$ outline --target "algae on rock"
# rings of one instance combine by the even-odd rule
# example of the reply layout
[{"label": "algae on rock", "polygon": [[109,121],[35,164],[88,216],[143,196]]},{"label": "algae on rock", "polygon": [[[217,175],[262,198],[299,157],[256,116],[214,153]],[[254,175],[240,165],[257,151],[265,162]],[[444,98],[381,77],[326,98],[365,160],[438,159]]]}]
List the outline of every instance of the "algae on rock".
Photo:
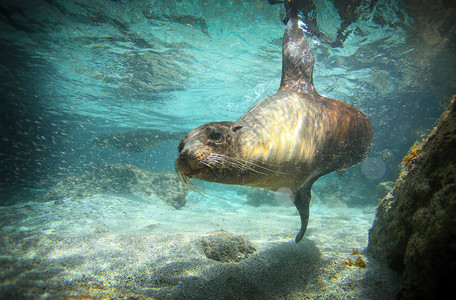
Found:
[{"label": "algae on rock", "polygon": [[376,258],[385,262],[392,268],[402,273],[402,280],[399,298],[403,299],[428,298],[442,297],[451,292],[456,274],[456,96],[454,96],[450,104],[424,142],[420,152],[404,168],[395,184],[394,190],[384,198],[378,207],[376,216],[372,227],[369,232],[369,242],[368,249]]}]

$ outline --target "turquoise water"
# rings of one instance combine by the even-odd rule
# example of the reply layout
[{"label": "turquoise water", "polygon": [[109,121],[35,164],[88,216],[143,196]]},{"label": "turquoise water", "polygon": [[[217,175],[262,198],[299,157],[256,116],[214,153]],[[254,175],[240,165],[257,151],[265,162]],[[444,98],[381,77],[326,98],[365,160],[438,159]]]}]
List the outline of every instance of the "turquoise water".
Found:
[{"label": "turquoise water", "polygon": [[[256,103],[277,90],[281,72],[281,45],[284,11],[280,5],[273,6],[263,1],[156,1],[37,1],[30,8],[26,1],[3,3],[2,40],[2,92],[5,135],[3,140],[6,150],[2,153],[9,163],[1,167],[8,183],[33,186],[44,180],[64,176],[67,171],[79,171],[89,164],[109,161],[113,155],[153,170],[158,166],[149,162],[152,153],[130,157],[111,149],[94,149],[87,142],[99,134],[139,128],[158,128],[167,131],[186,131],[209,121],[235,120]],[[433,19],[415,28],[404,3],[375,1],[371,8],[367,2],[361,5],[356,20],[347,19],[343,46],[335,47],[335,28],[341,28],[342,21],[334,5],[327,1],[317,1],[314,9],[307,13],[309,28],[314,28],[311,42],[316,58],[314,82],[320,94],[356,105],[371,118],[374,129],[373,157],[385,149],[392,151],[393,157],[387,167],[387,180],[394,180],[396,166],[409,147],[435,122],[454,88],[454,56],[445,32],[435,38]],[[165,149],[156,149],[158,158],[168,153],[159,169],[172,169],[174,144]]]},{"label": "turquoise water", "polygon": [[[267,234],[267,226],[262,223],[244,231],[230,224],[230,219],[249,224],[248,215],[259,211],[246,203],[248,188],[196,182],[208,191],[206,198],[194,192],[188,193],[183,219],[202,214],[227,213],[226,222],[201,225],[202,220],[186,221],[175,228],[161,218],[176,212],[142,203],[145,209],[159,209],[162,217],[141,214],[129,209],[135,203],[130,196],[108,194],[79,199],[83,209],[66,199],[59,212],[52,202],[37,201],[58,183],[104,164],[130,164],[151,172],[174,172],[178,141],[171,140],[141,153],[127,152],[117,148],[96,146],[90,142],[99,135],[139,129],[159,129],[166,132],[186,132],[202,124],[213,121],[236,120],[255,104],[277,91],[280,81],[284,8],[280,5],[269,5],[266,0],[214,1],[93,1],[23,0],[0,2],[0,71],[1,119],[0,188],[3,219],[2,231],[10,240],[20,239],[22,233],[53,246],[55,235],[67,240],[84,233],[87,224],[99,224],[93,210],[99,200],[101,210],[106,204],[108,221],[97,235],[135,234],[134,230],[120,230],[114,220],[122,220],[122,214],[139,219],[157,219],[156,223],[170,225],[172,229],[161,228],[157,234],[179,236],[179,242],[184,244],[199,234],[223,227],[247,235],[265,252],[272,243],[291,241],[299,226],[293,207],[261,206],[260,210],[280,225],[282,214],[290,217],[295,228],[276,226],[272,240]],[[310,223],[310,237],[328,260],[339,259],[351,250],[348,244],[339,253],[333,245],[319,244],[319,237],[330,235],[332,229],[318,231],[326,215],[334,215],[341,220],[351,220],[356,232],[348,239],[362,249],[366,243],[367,230],[374,215],[377,198],[383,197],[379,184],[397,179],[402,160],[411,146],[422,139],[444,110],[456,88],[456,48],[452,4],[445,2],[423,1],[416,5],[413,1],[350,1],[350,6],[336,1],[316,0],[300,4],[309,42],[315,55],[314,84],[320,94],[352,104],[362,110],[371,121],[374,129],[372,151],[365,163],[347,169],[341,180],[336,174],[330,174],[318,180],[313,189],[315,223]],[[5,267],[1,272],[2,292],[8,294],[25,272],[15,273]],[[2,254],[14,270],[17,261],[11,258],[12,244],[4,244]],[[91,295],[90,291],[67,293],[61,288],[52,290],[59,295]],[[321,283],[314,283],[308,295],[325,295],[317,287]],[[111,211],[111,201],[121,201],[126,197],[118,212]],[[44,250],[34,254],[33,259],[50,259]],[[40,227],[47,220],[37,216],[49,216],[56,225]],[[37,282],[30,280],[34,295],[53,296],[38,293]],[[62,226],[69,214],[72,226]],[[112,267],[112,276],[125,269]],[[150,296],[165,297],[151,292]],[[276,297],[285,295],[278,290]],[[345,233],[340,233],[341,244]]]}]

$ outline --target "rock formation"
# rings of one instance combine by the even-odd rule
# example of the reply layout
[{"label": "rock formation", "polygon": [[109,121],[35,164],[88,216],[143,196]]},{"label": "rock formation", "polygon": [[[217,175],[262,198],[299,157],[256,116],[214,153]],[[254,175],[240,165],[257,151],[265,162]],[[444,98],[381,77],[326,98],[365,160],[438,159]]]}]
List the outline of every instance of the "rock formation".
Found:
[{"label": "rock formation", "polygon": [[437,299],[442,298],[452,291],[456,274],[456,96],[454,96],[450,104],[426,139],[421,147],[414,147],[409,155],[404,160],[403,169],[395,184],[394,189],[382,200],[378,208],[374,223],[369,233],[369,242],[368,249],[376,258],[385,262],[392,268],[402,273],[402,281],[398,299]]},{"label": "rock formation", "polygon": [[217,261],[222,262],[237,262],[245,258],[250,254],[254,253],[256,250],[252,243],[243,236],[234,235],[223,230],[219,230],[211,233],[202,238],[201,243],[204,253],[207,258]]}]

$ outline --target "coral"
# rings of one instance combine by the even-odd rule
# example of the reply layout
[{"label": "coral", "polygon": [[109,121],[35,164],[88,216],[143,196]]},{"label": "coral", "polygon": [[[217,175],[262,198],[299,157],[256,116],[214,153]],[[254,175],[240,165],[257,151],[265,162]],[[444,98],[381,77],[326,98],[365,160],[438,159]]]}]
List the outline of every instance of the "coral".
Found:
[{"label": "coral", "polygon": [[418,145],[411,150],[413,156],[414,154],[415,158],[421,150],[421,145]]},{"label": "coral", "polygon": [[364,268],[366,267],[366,263],[364,261],[361,256],[358,256],[358,257],[354,265],[360,268]]},{"label": "coral", "polygon": [[342,264],[348,267],[355,266],[359,268],[364,268],[366,267],[366,263],[364,261],[361,256],[358,256],[355,262],[351,258],[347,258],[347,261],[343,261]]},{"label": "coral", "polygon": [[343,261],[342,264],[348,267],[355,266],[361,268],[365,268],[366,266],[366,264],[360,255],[359,249],[353,247],[351,255],[358,255],[358,256],[355,262],[350,258],[348,256],[347,261]]},{"label": "coral", "polygon": [[415,147],[411,149],[411,154],[404,157],[403,159],[403,163],[405,166],[409,166],[411,164],[412,160],[416,158],[419,154],[421,151],[421,145],[416,145]]},{"label": "coral", "polygon": [[353,266],[354,264],[353,260],[351,258],[347,258],[347,261],[343,261],[342,264],[346,266]]}]

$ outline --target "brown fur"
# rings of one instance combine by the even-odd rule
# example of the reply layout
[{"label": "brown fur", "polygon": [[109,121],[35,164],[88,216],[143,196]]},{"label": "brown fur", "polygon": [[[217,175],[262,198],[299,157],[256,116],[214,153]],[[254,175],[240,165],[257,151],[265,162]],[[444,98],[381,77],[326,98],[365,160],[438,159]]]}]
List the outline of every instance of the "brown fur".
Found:
[{"label": "brown fur", "polygon": [[278,92],[260,102],[236,122],[216,122],[203,125],[193,130],[183,139],[178,148],[179,156],[176,162],[177,169],[181,175],[219,183],[244,185],[275,190],[285,187],[294,191],[294,202],[301,216],[301,230],[296,239],[296,243],[302,239],[307,226],[311,185],[320,177],[328,173],[346,168],[363,160],[369,152],[372,136],[372,128],[370,122],[363,113],[351,105],[319,95],[314,88],[312,80],[314,57],[308,43],[299,27],[297,18],[290,18],[284,36],[282,79],[281,86]]}]

